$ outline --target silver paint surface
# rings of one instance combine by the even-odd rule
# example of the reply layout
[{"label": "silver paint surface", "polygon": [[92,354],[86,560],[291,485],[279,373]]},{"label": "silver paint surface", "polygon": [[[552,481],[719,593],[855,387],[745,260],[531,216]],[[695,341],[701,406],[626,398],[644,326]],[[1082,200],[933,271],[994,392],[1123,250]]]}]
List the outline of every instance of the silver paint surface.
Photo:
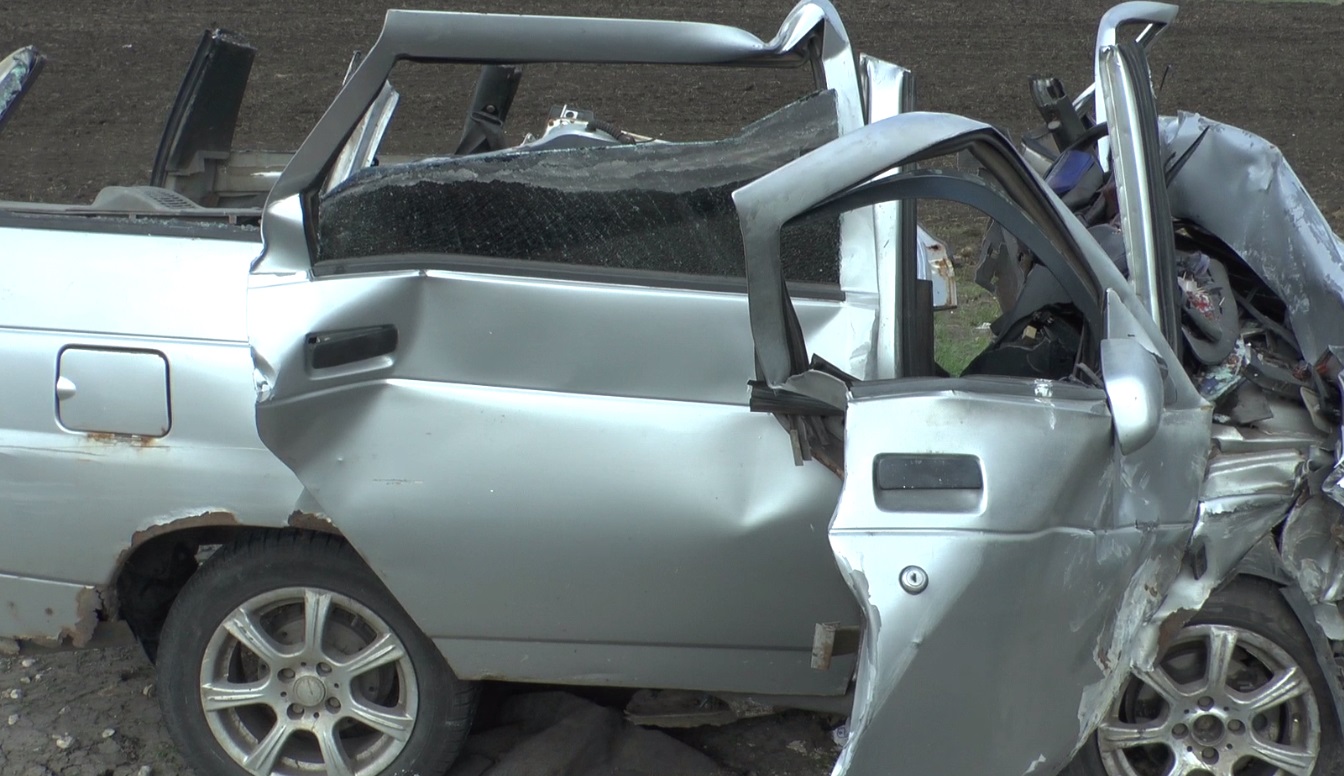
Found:
[{"label": "silver paint surface", "polygon": [[[108,586],[135,533],[206,514],[227,514],[244,524],[283,526],[302,488],[297,480],[262,444],[256,433],[254,393],[245,318],[247,270],[257,251],[255,243],[81,232],[78,217],[70,217],[71,229],[0,229],[0,240],[8,247],[0,256],[0,349],[7,367],[0,381],[0,524],[0,574],[0,635],[57,639],[75,620],[61,618],[75,610],[75,594]],[[171,427],[166,435],[141,437],[117,432],[154,430],[104,427],[86,434],[62,426],[57,415],[58,365],[70,348],[115,353],[161,353],[170,366]],[[77,398],[97,387],[86,380],[123,380],[123,373],[101,373],[76,378]],[[51,600],[61,592],[71,597],[56,606]],[[145,397],[120,396],[117,401],[138,402]],[[50,607],[57,617],[34,617]]]}]

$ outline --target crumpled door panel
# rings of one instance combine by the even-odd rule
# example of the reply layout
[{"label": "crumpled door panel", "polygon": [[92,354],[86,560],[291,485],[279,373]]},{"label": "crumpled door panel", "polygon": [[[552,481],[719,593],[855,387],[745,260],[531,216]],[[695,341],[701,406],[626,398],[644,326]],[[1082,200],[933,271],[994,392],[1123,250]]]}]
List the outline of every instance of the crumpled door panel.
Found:
[{"label": "crumpled door panel", "polygon": [[[1135,656],[1136,635],[1180,569],[1194,516],[1194,501],[1205,451],[1185,443],[1208,417],[1202,409],[1170,413],[1149,449],[1168,452],[1182,464],[1152,471],[1141,453],[1116,461],[1108,414],[1101,392],[1037,382],[1010,387],[999,381],[911,381],[887,395],[856,396],[847,415],[847,476],[831,531],[832,547],[867,615],[850,736],[835,773],[998,774],[1053,773],[1063,766],[1094,727]],[[974,456],[983,466],[983,488],[964,510],[955,491],[925,491],[925,502],[907,510],[883,510],[883,488],[870,461],[891,452],[927,453]],[[1138,511],[1131,488],[1151,495],[1150,512]]]}]

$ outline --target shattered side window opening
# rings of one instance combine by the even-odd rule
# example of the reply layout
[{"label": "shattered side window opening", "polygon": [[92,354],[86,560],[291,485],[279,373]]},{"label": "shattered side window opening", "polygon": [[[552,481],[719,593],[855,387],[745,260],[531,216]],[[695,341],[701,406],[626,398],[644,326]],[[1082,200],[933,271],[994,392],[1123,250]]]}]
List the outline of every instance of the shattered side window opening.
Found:
[{"label": "shattered side window opening", "polygon": [[[977,208],[956,201],[924,197],[914,200],[922,224],[949,242],[954,277],[945,282],[958,283],[958,308],[935,312],[930,305],[898,311],[898,318],[912,331],[915,371],[909,377],[989,376],[1095,384],[1100,332],[1089,331],[1083,314],[1046,265],[1060,266],[1064,261],[1044,262],[1025,245],[1030,243],[1055,252],[1060,250],[1025,213],[1012,230]],[[984,243],[1000,242],[1022,275],[1015,287],[998,296],[973,284],[975,251],[985,252]],[[937,166],[921,165],[921,173],[938,174]],[[789,237],[787,231],[782,239],[786,250]],[[1002,197],[1002,187],[990,187]]]},{"label": "shattered side window opening", "polygon": [[[684,142],[648,141],[634,124],[616,129],[616,141],[539,150],[534,138],[501,150],[469,155],[402,156],[410,147],[404,119],[405,93],[383,147],[385,163],[361,170],[318,200],[316,263],[385,258],[404,266],[410,256],[463,256],[724,278],[745,277],[743,248],[731,191],[838,137],[835,94],[823,91],[806,95],[721,139]],[[788,280],[838,287],[840,244],[838,217],[792,229],[784,261]],[[522,115],[516,102],[509,111],[506,128],[535,126],[537,117]],[[442,117],[444,103],[440,99],[430,105]],[[451,129],[441,125],[440,150]],[[597,120],[588,125],[615,128]]]}]

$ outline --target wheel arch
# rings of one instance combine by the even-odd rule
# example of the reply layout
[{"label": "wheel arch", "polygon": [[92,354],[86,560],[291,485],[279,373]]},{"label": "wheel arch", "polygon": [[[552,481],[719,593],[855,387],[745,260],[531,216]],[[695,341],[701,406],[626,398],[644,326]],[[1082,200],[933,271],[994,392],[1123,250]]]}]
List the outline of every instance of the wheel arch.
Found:
[{"label": "wheel arch", "polygon": [[230,512],[208,512],[164,523],[134,533],[129,546],[118,556],[109,582],[101,591],[103,617],[107,620],[125,622],[152,662],[156,657],[159,633],[170,609],[187,581],[199,570],[202,559],[198,556],[202,547],[231,545],[260,533],[294,532],[333,535],[343,542],[349,543],[330,521],[314,515],[295,511],[284,524],[258,525],[242,523]]},{"label": "wheel arch", "polygon": [[[1274,587],[1288,606],[1311,644],[1313,655],[1328,686],[1334,711],[1335,734],[1344,739],[1344,686],[1341,682],[1341,665],[1336,662],[1334,648],[1314,609],[1281,560],[1270,537],[1266,536],[1248,552],[1229,579],[1221,587],[1226,587],[1242,580],[1251,580]],[[1334,763],[1335,769],[1327,769],[1321,772],[1334,774],[1342,763]]]},{"label": "wheel arch", "polygon": [[[1295,583],[1277,586],[1279,592],[1292,611],[1310,641],[1315,658],[1328,686],[1334,710],[1335,734],[1344,739],[1344,688],[1341,684],[1341,667],[1336,661],[1332,644],[1319,622],[1313,608],[1301,590]],[[1319,772],[1326,773],[1339,773],[1342,763],[1334,763]]]}]

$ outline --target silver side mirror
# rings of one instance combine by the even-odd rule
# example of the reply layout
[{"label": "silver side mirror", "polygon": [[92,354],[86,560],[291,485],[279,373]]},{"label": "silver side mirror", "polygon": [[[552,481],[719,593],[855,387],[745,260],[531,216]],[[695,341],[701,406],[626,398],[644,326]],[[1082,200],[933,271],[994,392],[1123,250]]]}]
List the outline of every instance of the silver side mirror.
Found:
[{"label": "silver side mirror", "polygon": [[1164,397],[1164,383],[1156,357],[1135,339],[1107,339],[1101,342],[1101,362],[1107,398],[1117,439],[1122,453],[1129,454],[1137,451],[1153,439],[1159,429]]},{"label": "silver side mirror", "polygon": [[40,72],[45,59],[35,47],[25,47],[0,60],[0,128],[13,112],[20,100],[30,87]]}]

